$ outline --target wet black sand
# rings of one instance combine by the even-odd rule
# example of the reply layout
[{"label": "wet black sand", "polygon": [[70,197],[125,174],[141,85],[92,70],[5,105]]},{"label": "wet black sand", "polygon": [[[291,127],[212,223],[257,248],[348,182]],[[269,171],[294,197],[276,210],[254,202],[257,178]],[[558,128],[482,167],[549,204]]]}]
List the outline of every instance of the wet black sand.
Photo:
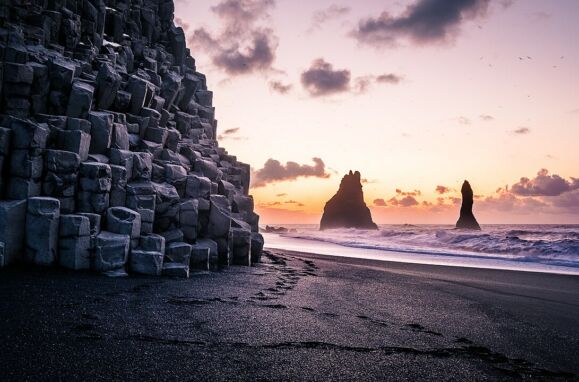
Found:
[{"label": "wet black sand", "polygon": [[253,268],[234,267],[226,271],[194,275],[190,280],[181,280],[133,277],[117,279],[53,270],[14,268],[0,271],[0,381],[27,380],[182,380],[186,381],[267,380],[520,380],[579,379],[579,277],[507,271],[499,271],[392,263],[271,251],[262,264]]}]

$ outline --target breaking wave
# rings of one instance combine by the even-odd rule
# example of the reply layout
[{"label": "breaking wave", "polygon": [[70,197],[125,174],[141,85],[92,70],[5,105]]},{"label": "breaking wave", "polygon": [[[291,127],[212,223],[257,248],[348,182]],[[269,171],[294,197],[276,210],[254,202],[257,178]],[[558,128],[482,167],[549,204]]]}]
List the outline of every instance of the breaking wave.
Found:
[{"label": "breaking wave", "polygon": [[478,257],[538,263],[548,265],[572,267],[579,267],[579,225],[485,225],[482,231],[468,231],[456,230],[452,226],[438,225],[382,225],[378,231],[373,231],[350,229],[340,229],[319,231],[316,226],[293,226],[294,230],[281,236],[328,242],[349,247],[422,254],[468,257]]}]

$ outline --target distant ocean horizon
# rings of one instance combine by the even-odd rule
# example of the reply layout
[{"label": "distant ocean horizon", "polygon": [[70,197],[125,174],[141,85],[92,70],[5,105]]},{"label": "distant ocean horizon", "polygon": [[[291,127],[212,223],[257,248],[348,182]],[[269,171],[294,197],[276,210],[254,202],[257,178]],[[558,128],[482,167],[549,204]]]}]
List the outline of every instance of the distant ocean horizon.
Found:
[{"label": "distant ocean horizon", "polygon": [[[290,232],[275,234],[266,234],[266,247],[272,248],[300,250],[313,253],[342,255],[335,245],[343,247],[348,257],[362,257],[367,258],[369,254],[380,259],[382,254],[383,260],[478,267],[532,270],[549,272],[561,268],[573,268],[568,272],[579,274],[579,224],[496,224],[482,225],[482,231],[467,231],[454,229],[454,225],[410,224],[381,224],[378,231],[351,229],[339,229],[320,231],[317,224],[275,224],[271,226],[289,228]],[[323,243],[332,246],[330,251]]]}]

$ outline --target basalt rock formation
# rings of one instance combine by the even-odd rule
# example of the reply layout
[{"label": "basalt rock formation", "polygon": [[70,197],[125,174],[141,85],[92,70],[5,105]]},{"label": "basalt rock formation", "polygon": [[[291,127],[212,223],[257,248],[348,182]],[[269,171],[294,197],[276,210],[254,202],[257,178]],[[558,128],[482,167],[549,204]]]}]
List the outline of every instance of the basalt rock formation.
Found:
[{"label": "basalt rock formation", "polygon": [[183,30],[173,23],[174,3],[170,0],[2,0],[0,7],[0,266],[20,261],[41,265],[58,265],[73,269],[90,269],[112,275],[123,275],[126,271],[154,275],[188,276],[190,267],[204,269],[232,264],[248,265],[259,260],[263,244],[252,197],[248,195],[250,169],[221,147],[216,140],[217,120],[205,76],[197,71],[194,58],[190,55]]},{"label": "basalt rock formation", "polygon": [[462,199],[462,203],[460,211],[460,215],[459,219],[456,224],[456,228],[460,229],[479,230],[481,229],[476,219],[473,214],[472,210],[473,204],[473,191],[468,181],[465,180],[463,184],[461,189]]},{"label": "basalt rock formation", "polygon": [[345,228],[372,229],[378,229],[377,225],[372,221],[371,213],[364,201],[360,173],[357,171],[353,173],[351,171],[342,178],[338,192],[326,203],[320,225],[320,229]]}]

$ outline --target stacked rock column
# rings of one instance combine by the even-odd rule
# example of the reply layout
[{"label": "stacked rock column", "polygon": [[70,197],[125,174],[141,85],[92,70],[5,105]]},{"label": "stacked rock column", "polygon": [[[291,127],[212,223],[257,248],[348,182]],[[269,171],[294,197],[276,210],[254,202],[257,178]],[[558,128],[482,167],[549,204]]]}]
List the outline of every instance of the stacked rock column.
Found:
[{"label": "stacked rock column", "polygon": [[[87,0],[83,2],[68,1],[30,2],[7,1],[0,4],[0,186],[0,254],[2,265],[26,259],[37,264],[58,264],[71,269],[90,269],[119,276],[127,271],[152,275],[187,276],[190,268],[204,270],[232,264],[248,265],[259,260],[263,244],[249,191],[249,167],[220,147],[216,139],[217,123],[212,93],[189,52],[183,30],[173,24],[173,4],[171,0]],[[37,233],[34,223],[46,227],[37,244],[31,237]]]}]

